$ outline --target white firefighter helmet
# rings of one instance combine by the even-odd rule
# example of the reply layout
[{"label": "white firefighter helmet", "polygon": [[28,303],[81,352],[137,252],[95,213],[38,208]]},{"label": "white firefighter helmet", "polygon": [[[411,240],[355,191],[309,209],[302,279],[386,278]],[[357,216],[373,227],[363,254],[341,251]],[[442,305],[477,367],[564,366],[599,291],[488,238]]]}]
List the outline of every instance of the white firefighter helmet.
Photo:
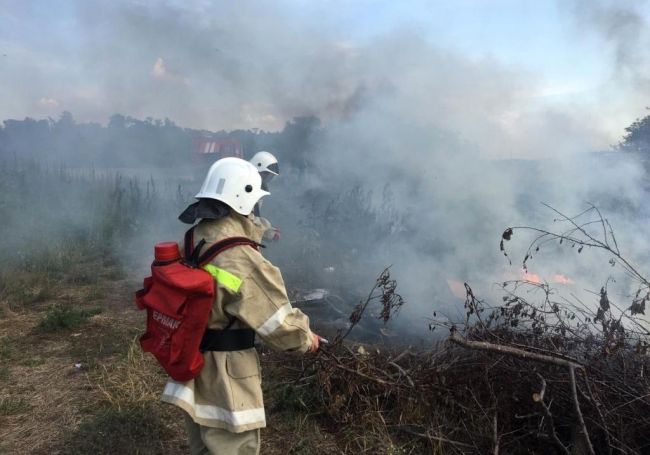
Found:
[{"label": "white firefighter helmet", "polygon": [[279,175],[279,167],[277,158],[269,152],[265,151],[260,151],[253,156],[250,161],[256,168],[260,173],[264,172],[268,172],[274,175]]},{"label": "white firefighter helmet", "polygon": [[239,158],[228,157],[216,161],[210,168],[199,192],[195,197],[199,199],[205,198],[218,200],[226,204],[238,213],[245,215],[249,215],[257,202],[264,196],[270,193],[261,189],[262,179],[256,168],[249,162]]}]

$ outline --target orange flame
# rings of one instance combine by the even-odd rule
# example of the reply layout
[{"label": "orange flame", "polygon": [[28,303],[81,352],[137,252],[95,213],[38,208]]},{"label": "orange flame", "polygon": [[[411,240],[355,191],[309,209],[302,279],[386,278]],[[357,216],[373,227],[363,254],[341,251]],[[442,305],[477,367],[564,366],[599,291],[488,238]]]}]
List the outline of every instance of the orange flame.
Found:
[{"label": "orange flame", "polygon": [[531,282],[537,284],[542,284],[543,282],[542,278],[538,275],[530,272],[523,271],[523,280]]},{"label": "orange flame", "polygon": [[447,279],[446,281],[449,289],[453,296],[455,297],[464,299],[466,296],[466,292],[465,287],[463,282],[457,280],[451,279]]},{"label": "orange flame", "polygon": [[[560,284],[566,285],[574,283],[570,278],[562,274],[556,273],[551,278],[548,282]],[[524,280],[537,284],[542,284],[544,281],[540,275],[534,273],[523,271],[522,275]]]},{"label": "orange flame", "polygon": [[565,285],[573,283],[573,280],[572,280],[564,275],[560,274],[555,274],[552,279],[553,282],[561,284],[565,284]]}]

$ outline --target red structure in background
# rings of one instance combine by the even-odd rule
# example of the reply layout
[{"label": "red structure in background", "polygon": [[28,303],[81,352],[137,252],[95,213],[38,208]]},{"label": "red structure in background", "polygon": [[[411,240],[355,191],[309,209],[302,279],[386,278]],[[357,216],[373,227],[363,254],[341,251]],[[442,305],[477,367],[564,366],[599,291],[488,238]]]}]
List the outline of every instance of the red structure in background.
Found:
[{"label": "red structure in background", "polygon": [[243,148],[241,144],[237,139],[229,137],[217,137],[203,136],[194,139],[193,150],[193,160],[202,163],[209,162],[213,162],[221,158],[228,157],[234,157],[243,158]]}]

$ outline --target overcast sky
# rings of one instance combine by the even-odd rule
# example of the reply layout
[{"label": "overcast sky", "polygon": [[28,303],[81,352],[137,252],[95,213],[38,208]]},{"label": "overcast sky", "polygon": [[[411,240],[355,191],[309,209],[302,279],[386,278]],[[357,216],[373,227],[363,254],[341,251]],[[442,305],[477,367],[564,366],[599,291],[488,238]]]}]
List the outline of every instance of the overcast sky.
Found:
[{"label": "overcast sky", "polygon": [[[605,148],[619,140],[625,126],[646,114],[645,106],[650,105],[649,31],[650,7],[647,1],[581,0],[552,1],[514,0],[396,1],[347,0],[205,1],[165,0],[62,1],[0,0],[0,119],[55,116],[68,109],[79,120],[104,122],[114,112],[141,117],[170,118],[182,126],[211,129],[249,128],[278,129],[293,116],[313,114],[327,121],[342,119],[359,102],[389,95],[404,102],[421,103],[418,112],[431,105],[431,117],[418,114],[414,120],[458,132],[471,142],[485,142],[485,154],[493,156],[535,155],[540,150],[523,146],[521,134],[547,137],[562,124],[560,135],[565,141],[575,136],[575,144],[591,149]],[[503,151],[510,142],[518,152]]]}]

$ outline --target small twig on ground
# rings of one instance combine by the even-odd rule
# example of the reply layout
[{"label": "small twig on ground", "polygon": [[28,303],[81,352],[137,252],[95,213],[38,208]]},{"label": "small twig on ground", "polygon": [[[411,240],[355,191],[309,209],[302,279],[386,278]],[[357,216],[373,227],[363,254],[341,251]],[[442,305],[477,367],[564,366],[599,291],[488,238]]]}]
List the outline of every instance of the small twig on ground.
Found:
[{"label": "small twig on ground", "polygon": [[404,369],[394,362],[389,360],[388,364],[396,368],[407,380],[412,388],[415,388],[415,384],[410,376]]},{"label": "small twig on ground", "polygon": [[433,435],[428,431],[425,433],[418,432],[404,425],[397,425],[393,427],[398,430],[411,435],[416,436],[430,440],[433,440],[454,445],[461,447],[465,447],[475,449],[475,446],[468,444],[460,442],[437,436]]}]

